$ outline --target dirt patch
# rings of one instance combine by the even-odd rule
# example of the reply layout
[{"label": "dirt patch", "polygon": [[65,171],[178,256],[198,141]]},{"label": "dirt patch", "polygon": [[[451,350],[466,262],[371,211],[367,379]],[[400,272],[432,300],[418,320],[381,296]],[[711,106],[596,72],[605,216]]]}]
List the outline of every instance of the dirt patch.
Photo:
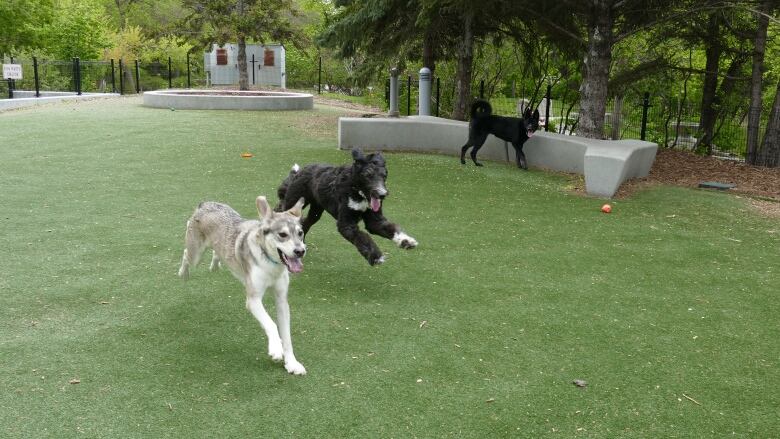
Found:
[{"label": "dirt patch", "polygon": [[318,104],[341,108],[352,111],[356,113],[360,113],[363,115],[379,115],[385,112],[381,109],[374,107],[333,99],[324,98],[315,94],[314,97],[314,102]]},{"label": "dirt patch", "polygon": [[780,203],[780,168],[770,168],[750,166],[740,162],[708,156],[701,156],[690,152],[666,149],[660,149],[657,155],[648,177],[629,181],[622,185],[615,198],[620,198],[629,196],[637,190],[648,185],[663,184],[697,188],[701,182],[714,182],[734,184],[735,188],[729,189],[729,193],[737,193],[758,198],[763,198],[771,202]]}]

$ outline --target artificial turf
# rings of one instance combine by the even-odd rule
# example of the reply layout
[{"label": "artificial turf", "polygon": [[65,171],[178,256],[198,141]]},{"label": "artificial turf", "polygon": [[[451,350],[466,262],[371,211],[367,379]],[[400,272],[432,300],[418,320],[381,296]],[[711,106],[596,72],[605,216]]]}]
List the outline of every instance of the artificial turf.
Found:
[{"label": "artificial turf", "polygon": [[[566,176],[490,162],[483,168],[460,165],[454,156],[386,154],[389,176],[385,213],[419,241],[419,248],[407,252],[378,237],[388,262],[371,268],[337,232],[332,218],[325,216],[310,232],[304,273],[294,276],[290,288],[294,347],[309,375],[293,377],[267,358],[265,335],[245,308],[242,287],[228,272],[210,273],[203,262],[186,283],[177,278],[185,221],[200,200],[223,201],[246,216],[255,216],[254,198],[263,193],[274,203],[276,187],[293,163],[347,163],[350,154],[336,149],[336,118],[344,111],[320,106],[305,112],[174,111],[141,107],[137,97],[55,105],[0,114],[0,437],[127,437],[362,437],[776,437],[780,423],[779,334],[780,222],[756,215],[744,200],[727,194],[670,187],[652,188],[613,203],[613,214],[600,213],[601,200],[573,194]],[[584,389],[571,383],[576,379],[588,381]]]}]

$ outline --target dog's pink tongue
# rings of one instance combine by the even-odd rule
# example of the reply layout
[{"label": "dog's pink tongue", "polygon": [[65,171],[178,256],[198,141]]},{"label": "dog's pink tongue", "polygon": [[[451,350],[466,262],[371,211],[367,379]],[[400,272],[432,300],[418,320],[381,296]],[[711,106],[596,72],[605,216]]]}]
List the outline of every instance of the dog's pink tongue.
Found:
[{"label": "dog's pink tongue", "polygon": [[370,202],[371,208],[374,212],[378,212],[381,207],[381,203],[379,199],[375,197],[371,197]]},{"label": "dog's pink tongue", "polygon": [[303,271],[303,266],[302,262],[300,258],[288,258],[286,259],[287,265],[286,263],[288,270],[292,273],[299,273]]}]

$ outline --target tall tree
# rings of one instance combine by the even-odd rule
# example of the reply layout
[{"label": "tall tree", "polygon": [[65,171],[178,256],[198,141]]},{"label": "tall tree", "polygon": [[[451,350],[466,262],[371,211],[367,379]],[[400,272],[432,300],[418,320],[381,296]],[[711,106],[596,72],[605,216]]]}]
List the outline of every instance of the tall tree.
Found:
[{"label": "tall tree", "polygon": [[762,92],[763,78],[765,69],[764,60],[766,47],[768,26],[769,22],[769,15],[774,7],[776,0],[763,0],[760,5],[756,15],[757,23],[754,41],[751,83],[750,104],[748,115],[747,140],[745,161],[750,164],[757,164],[759,141],[759,127],[761,115],[762,101]]},{"label": "tall tree", "polygon": [[205,47],[213,43],[222,45],[232,40],[237,41],[238,50],[239,90],[248,90],[248,82],[246,46],[248,40],[255,40],[262,43],[272,40],[279,43],[288,42],[300,44],[295,38],[300,36],[291,23],[292,17],[296,15],[292,0],[183,0],[183,4],[191,12],[184,20],[185,25],[197,32],[199,43]]},{"label": "tall tree", "polygon": [[520,2],[519,7],[525,11],[525,16],[536,22],[537,26],[557,43],[565,47],[575,42],[584,56],[582,66],[582,82],[580,88],[580,116],[578,134],[585,137],[602,138],[613,49],[616,45],[630,36],[647,29],[675,14],[679,2],[668,0],[541,0],[533,3]]},{"label": "tall tree", "polygon": [[434,71],[439,58],[456,58],[456,94],[452,118],[465,119],[471,98],[471,85],[473,70],[474,45],[487,35],[495,34],[510,11],[510,2],[503,0],[485,0],[478,4],[470,0],[377,0],[366,2],[351,0],[340,0],[335,3],[340,7],[330,24],[319,40],[322,44],[340,48],[340,56],[351,56],[361,50],[385,62],[402,64],[407,60],[421,60],[423,65]]},{"label": "tall tree", "polygon": [[780,167],[780,80],[777,87],[765,134],[763,140],[757,164],[768,167]]}]

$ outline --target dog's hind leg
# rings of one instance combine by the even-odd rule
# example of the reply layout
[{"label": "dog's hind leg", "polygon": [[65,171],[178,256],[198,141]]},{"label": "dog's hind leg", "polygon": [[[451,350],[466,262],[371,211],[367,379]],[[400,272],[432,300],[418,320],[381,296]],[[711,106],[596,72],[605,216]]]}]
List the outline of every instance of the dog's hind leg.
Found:
[{"label": "dog's hind leg", "polygon": [[487,134],[477,136],[474,142],[474,146],[470,154],[472,160],[476,166],[482,166],[484,165],[477,161],[477,154],[479,150],[484,144],[487,138]]},{"label": "dog's hind leg", "polygon": [[409,249],[415,248],[419,243],[412,237],[403,232],[397,224],[392,223],[383,216],[380,212],[366,212],[363,217],[366,228],[370,233],[381,236],[385,238],[393,240],[400,248]]},{"label": "dog's hind leg", "polygon": [[301,221],[301,225],[305,234],[307,234],[310,228],[320,219],[324,209],[316,203],[311,203],[306,217]]},{"label": "dog's hind leg", "polygon": [[278,279],[274,286],[275,292],[276,305],[278,329],[282,347],[285,368],[289,373],[297,375],[302,375],[306,374],[306,369],[296,358],[294,354],[291,338],[290,321],[290,310],[288,300],[288,296],[289,276],[284,276]]},{"label": "dog's hind leg", "polygon": [[466,164],[465,157],[465,155],[468,150],[471,146],[471,139],[469,139],[465,145],[461,148],[461,153],[460,160],[461,164]]},{"label": "dog's hind leg", "polygon": [[194,219],[187,220],[187,224],[185,238],[185,248],[183,252],[182,260],[178,275],[185,280],[189,278],[189,268],[196,266],[200,259],[202,253],[205,249],[206,245],[204,236],[198,231],[193,223]]},{"label": "dog's hind leg", "polygon": [[370,265],[377,265],[384,262],[384,257],[381,251],[367,233],[360,231],[356,223],[350,220],[345,220],[340,218],[337,222],[337,226],[338,230],[342,236],[353,244]]},{"label": "dog's hind leg", "polygon": [[277,326],[265,309],[262,301],[264,293],[268,286],[267,282],[263,279],[263,275],[259,271],[255,270],[245,279],[246,297],[246,307],[260,324],[266,334],[268,341],[268,354],[274,362],[283,360],[283,350]]},{"label": "dog's hind leg", "polygon": [[212,251],[212,258],[209,269],[211,272],[217,271],[220,266],[220,261],[217,255],[216,251]]}]

